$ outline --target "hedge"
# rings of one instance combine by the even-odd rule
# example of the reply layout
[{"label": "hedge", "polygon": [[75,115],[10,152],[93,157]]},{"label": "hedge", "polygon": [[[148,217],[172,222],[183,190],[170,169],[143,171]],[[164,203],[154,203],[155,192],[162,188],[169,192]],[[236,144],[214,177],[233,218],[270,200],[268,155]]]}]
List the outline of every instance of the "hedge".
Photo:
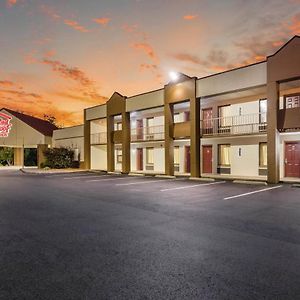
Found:
[{"label": "hedge", "polygon": [[63,148],[49,148],[44,151],[45,159],[45,163],[42,164],[42,167],[47,167],[51,168],[56,169],[70,168],[75,167],[73,159],[74,159],[74,151],[71,149],[61,147]]}]

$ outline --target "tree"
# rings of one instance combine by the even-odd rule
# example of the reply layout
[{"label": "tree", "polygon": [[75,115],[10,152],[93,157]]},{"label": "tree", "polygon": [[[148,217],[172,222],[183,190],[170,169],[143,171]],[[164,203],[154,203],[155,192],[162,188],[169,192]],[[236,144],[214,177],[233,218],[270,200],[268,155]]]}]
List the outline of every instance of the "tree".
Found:
[{"label": "tree", "polygon": [[4,166],[8,165],[9,166],[13,164],[14,156],[14,152],[12,148],[3,147],[1,148],[0,149],[0,165],[4,165]]},{"label": "tree", "polygon": [[45,120],[54,125],[58,127],[58,128],[62,128],[62,126],[58,124],[57,119],[56,117],[52,115],[44,114],[44,120]]}]

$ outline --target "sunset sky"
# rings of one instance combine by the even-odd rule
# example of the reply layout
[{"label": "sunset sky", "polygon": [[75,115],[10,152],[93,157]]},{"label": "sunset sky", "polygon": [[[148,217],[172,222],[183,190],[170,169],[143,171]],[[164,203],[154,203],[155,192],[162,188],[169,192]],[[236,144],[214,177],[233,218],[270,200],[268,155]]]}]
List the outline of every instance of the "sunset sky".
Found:
[{"label": "sunset sky", "polygon": [[161,87],[168,81],[168,73],[172,70],[199,77],[255,62],[263,60],[293,36],[300,33],[300,0],[131,0],[0,0],[0,106],[42,117],[44,113],[56,116],[60,124],[67,126],[82,123],[83,108],[103,103],[116,91],[124,95],[129,96]]}]

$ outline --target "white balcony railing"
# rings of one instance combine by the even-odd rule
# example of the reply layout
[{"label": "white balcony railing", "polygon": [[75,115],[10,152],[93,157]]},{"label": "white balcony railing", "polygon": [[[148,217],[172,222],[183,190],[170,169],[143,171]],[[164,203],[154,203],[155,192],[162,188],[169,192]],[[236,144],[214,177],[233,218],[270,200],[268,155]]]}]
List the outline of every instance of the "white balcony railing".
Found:
[{"label": "white balcony railing", "polygon": [[106,144],[107,142],[107,133],[105,132],[101,132],[103,133],[95,133],[90,135],[91,139],[90,141],[91,145],[102,144]]},{"label": "white balcony railing", "polygon": [[164,126],[162,125],[157,125],[159,126],[143,127],[139,127],[131,130],[131,140],[132,142],[143,141],[162,140],[164,140]]},{"label": "white balcony railing", "polygon": [[252,114],[236,116],[225,117],[219,118],[206,119],[201,121],[202,135],[237,135],[250,134],[261,133],[266,132],[267,126],[266,117],[266,113],[262,114]]}]

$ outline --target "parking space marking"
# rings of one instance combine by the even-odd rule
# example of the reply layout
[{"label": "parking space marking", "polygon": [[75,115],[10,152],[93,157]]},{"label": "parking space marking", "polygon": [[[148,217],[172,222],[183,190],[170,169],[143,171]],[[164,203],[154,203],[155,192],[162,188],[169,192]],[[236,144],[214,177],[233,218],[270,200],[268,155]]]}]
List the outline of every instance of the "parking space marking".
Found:
[{"label": "parking space marking", "polygon": [[219,182],[207,183],[203,184],[203,183],[195,185],[185,186],[178,187],[165,189],[159,191],[163,192],[175,190],[179,190],[184,189],[193,188],[197,187],[206,186],[212,185],[225,183],[225,181],[221,181]]},{"label": "parking space marking", "polygon": [[102,175],[85,175],[81,176],[65,177],[62,179],[67,180],[78,179],[87,178],[91,178],[100,177],[109,176],[105,174]]},{"label": "parking space marking", "polygon": [[158,180],[153,180],[141,181],[126,183],[116,184],[116,186],[120,186],[133,185],[146,184],[162,182],[167,182],[174,181],[185,180],[183,179],[171,179],[165,180],[162,179]]},{"label": "parking space marking", "polygon": [[278,186],[262,189],[250,192],[237,195],[231,196],[224,198],[224,200],[227,200],[236,198],[246,196],[257,193],[264,192],[275,189],[281,188],[283,186],[281,185],[279,186]]},{"label": "parking space marking", "polygon": [[96,182],[109,181],[120,180],[129,179],[133,179],[133,177],[118,177],[120,178],[112,177],[114,178],[101,179],[87,180],[84,182]]}]

